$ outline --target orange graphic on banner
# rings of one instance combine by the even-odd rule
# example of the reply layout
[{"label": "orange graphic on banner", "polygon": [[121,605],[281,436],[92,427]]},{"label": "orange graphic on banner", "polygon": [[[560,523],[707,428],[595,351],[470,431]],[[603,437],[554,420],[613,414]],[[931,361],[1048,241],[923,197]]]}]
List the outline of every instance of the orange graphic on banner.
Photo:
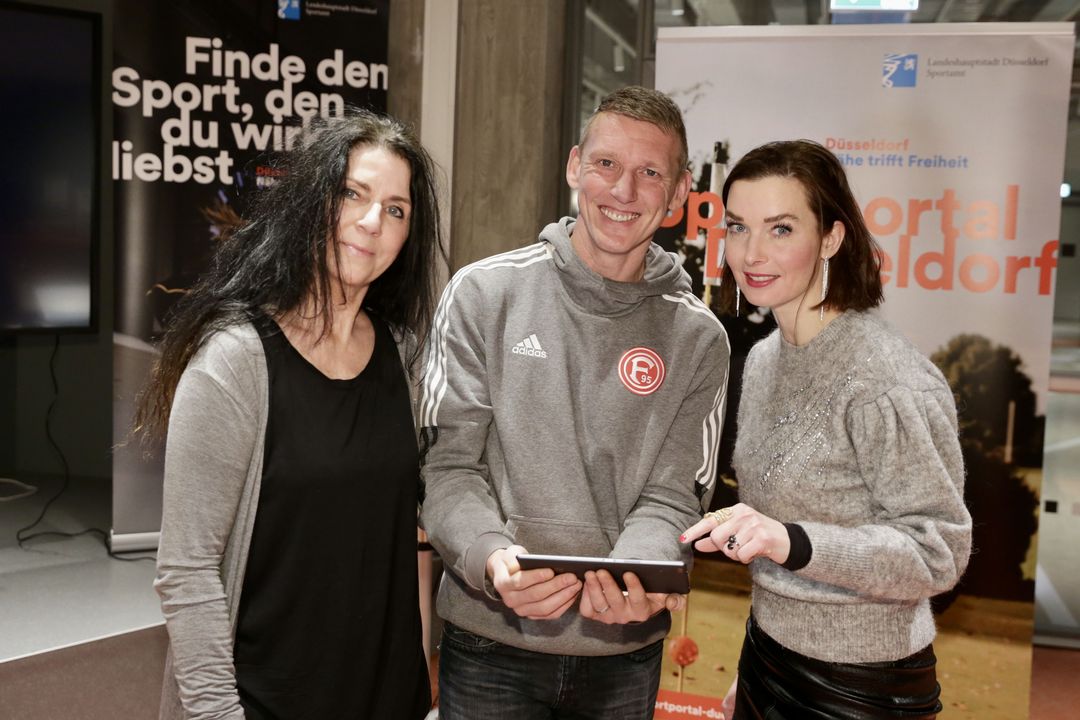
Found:
[{"label": "orange graphic on banner", "polygon": [[706,238],[706,256],[703,271],[704,281],[708,284],[719,284],[723,269],[723,259],[720,249],[727,230],[723,227],[723,205],[720,196],[713,192],[690,192],[686,206],[675,210],[662,221],[661,227],[675,227],[686,216],[686,238],[698,238],[703,231]]},{"label": "orange graphic on banner", "polygon": [[[1057,265],[1058,240],[1043,241],[1037,255],[1008,255],[1001,260],[986,252],[972,252],[980,246],[957,246],[961,240],[979,243],[1009,243],[1017,241],[1020,185],[1008,184],[1004,189],[1002,200],[978,199],[969,202],[959,197],[955,188],[945,188],[938,198],[908,198],[906,204],[889,196],[874,197],[864,208],[863,214],[869,230],[880,241],[897,235],[895,255],[882,251],[882,284],[903,288],[916,286],[929,290],[952,292],[960,289],[973,293],[1001,292],[1005,294],[1017,294],[1020,276],[1034,275],[1037,295],[1049,295],[1052,288],[1053,272]],[[706,237],[703,279],[706,284],[719,284],[724,269],[723,244],[726,235],[721,198],[714,192],[690,192],[686,205],[673,211],[662,223],[662,227],[674,227],[686,219],[686,238]],[[928,248],[926,241],[936,243]]]},{"label": "orange graphic on banner", "polygon": [[717,720],[724,717],[722,709],[722,698],[696,695],[661,689],[658,693],[654,718],[658,720],[681,720],[691,718],[710,718]]}]

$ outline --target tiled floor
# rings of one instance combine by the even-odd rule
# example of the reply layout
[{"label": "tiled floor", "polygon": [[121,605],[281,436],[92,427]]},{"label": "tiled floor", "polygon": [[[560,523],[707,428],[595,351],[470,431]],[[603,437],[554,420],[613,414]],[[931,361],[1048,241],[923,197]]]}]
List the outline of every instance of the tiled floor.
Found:
[{"label": "tiled floor", "polygon": [[[54,494],[60,483],[55,479],[43,478],[30,481],[40,488],[34,496],[0,504],[0,624],[0,662],[162,623],[159,603],[151,585],[155,570],[153,561],[127,562],[110,559],[99,537],[87,534],[76,538],[43,537],[31,540],[20,549],[15,540],[16,530],[34,521],[46,499]],[[43,524],[34,530],[78,531],[92,526],[109,530],[111,513],[111,488],[106,481],[75,480],[65,494],[50,508]]]}]

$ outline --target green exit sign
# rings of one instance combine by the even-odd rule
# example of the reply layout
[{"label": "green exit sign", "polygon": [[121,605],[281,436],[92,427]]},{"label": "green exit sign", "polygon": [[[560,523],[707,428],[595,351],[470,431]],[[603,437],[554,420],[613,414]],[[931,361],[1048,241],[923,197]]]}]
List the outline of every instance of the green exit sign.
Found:
[{"label": "green exit sign", "polygon": [[914,11],[918,9],[918,0],[830,0],[830,7],[831,11],[858,10],[864,11],[871,10],[894,11]]}]

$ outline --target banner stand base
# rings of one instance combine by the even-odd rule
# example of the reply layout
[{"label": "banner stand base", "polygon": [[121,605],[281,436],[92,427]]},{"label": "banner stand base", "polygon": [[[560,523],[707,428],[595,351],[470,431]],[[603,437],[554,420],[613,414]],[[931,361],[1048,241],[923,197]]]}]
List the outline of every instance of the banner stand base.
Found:
[{"label": "banner stand base", "polygon": [[117,533],[111,529],[109,539],[110,550],[115,553],[142,551],[157,551],[160,535],[160,531],[136,533]]}]

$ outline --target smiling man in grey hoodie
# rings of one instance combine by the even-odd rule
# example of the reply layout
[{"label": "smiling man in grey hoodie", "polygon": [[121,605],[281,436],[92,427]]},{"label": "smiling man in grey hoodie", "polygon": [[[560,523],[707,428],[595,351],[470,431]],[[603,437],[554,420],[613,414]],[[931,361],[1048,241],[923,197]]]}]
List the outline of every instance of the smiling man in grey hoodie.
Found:
[{"label": "smiling man in grey hoodie", "polygon": [[428,448],[423,473],[426,489],[421,521],[447,566],[436,607],[446,622],[440,658],[440,715],[444,720],[561,717],[652,718],[670,612],[683,606],[682,596],[646,593],[635,577],[627,575],[625,594],[607,572],[590,573],[584,581],[546,569],[522,571],[516,559],[523,552],[645,559],[688,559],[677,535],[700,516],[712,493],[727,381],[729,346],[723,327],[696,296],[676,256],[651,242],[666,213],[684,205],[690,186],[685,131],[679,108],[661,92],[629,86],[607,96],[587,124],[567,163],[566,178],[576,192],[580,216],[548,224],[534,245],[479,261],[459,271],[447,286],[437,312],[426,359],[421,419]]}]

